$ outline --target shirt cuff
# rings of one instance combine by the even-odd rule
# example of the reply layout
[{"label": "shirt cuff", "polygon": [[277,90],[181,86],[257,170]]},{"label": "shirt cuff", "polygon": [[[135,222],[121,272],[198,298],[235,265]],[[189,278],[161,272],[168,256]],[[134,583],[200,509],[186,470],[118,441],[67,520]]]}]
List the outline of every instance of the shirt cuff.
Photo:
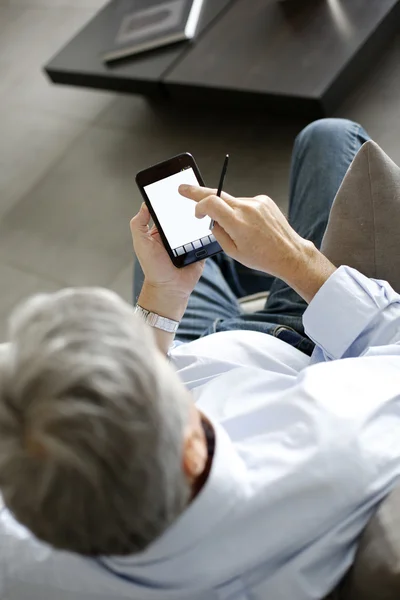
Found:
[{"label": "shirt cuff", "polygon": [[389,304],[383,283],[367,278],[356,270],[346,266],[342,266],[330,277],[315,296],[303,316],[303,322],[306,333],[328,356],[335,359],[341,358],[374,318]]}]

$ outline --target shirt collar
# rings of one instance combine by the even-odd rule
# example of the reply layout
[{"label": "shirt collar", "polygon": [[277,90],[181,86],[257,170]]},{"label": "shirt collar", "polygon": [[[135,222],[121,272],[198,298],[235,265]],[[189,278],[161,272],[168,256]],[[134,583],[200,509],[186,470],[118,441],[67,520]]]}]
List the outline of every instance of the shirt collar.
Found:
[{"label": "shirt collar", "polygon": [[[209,476],[200,492],[173,525],[153,544],[143,554],[122,558],[106,558],[108,565],[114,568],[118,565],[121,569],[124,563],[132,567],[143,565],[170,558],[184,552],[188,548],[199,542],[203,538],[207,537],[233,508],[241,495],[245,479],[245,465],[237,453],[228,435],[222,426],[214,422],[207,416],[214,430],[215,438],[215,445],[214,456]],[[207,431],[205,436],[211,435]],[[209,441],[212,445],[212,437]]]},{"label": "shirt collar", "polygon": [[204,432],[206,440],[207,445],[208,455],[209,458],[213,458],[215,451],[215,443],[216,445],[215,433],[212,427],[209,422],[204,419],[202,419],[202,425]]}]

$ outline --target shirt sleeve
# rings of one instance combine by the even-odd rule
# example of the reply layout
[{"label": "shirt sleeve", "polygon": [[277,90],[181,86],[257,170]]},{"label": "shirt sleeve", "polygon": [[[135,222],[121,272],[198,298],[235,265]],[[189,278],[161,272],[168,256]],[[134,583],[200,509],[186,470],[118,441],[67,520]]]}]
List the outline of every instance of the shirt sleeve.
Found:
[{"label": "shirt sleeve", "polygon": [[172,352],[180,346],[185,345],[185,342],[174,340],[172,344],[171,344],[167,353],[167,358],[170,360],[172,360]]},{"label": "shirt sleeve", "polygon": [[400,297],[387,282],[367,278],[356,270],[346,266],[342,266],[332,275],[315,296],[305,313],[303,319],[305,331],[324,355],[324,359],[334,359],[361,356],[370,348],[376,346],[383,346],[400,343]]}]

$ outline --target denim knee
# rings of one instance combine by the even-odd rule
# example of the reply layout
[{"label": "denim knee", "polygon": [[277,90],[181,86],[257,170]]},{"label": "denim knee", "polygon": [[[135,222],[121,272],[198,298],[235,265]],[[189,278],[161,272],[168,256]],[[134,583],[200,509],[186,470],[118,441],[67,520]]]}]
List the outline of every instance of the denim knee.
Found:
[{"label": "denim knee", "polygon": [[352,121],[346,119],[332,118],[325,118],[313,122],[304,128],[296,138],[296,146],[298,150],[308,146],[315,146],[322,143],[325,145],[330,138],[336,138],[349,131],[353,131],[357,128],[361,128],[360,125]]}]

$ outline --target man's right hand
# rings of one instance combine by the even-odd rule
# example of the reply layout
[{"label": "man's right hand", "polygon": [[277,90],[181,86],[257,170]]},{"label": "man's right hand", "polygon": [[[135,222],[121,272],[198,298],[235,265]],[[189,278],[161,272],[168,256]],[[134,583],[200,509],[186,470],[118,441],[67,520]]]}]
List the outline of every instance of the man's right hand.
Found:
[{"label": "man's right hand", "polygon": [[226,253],[248,267],[270,273],[272,275],[284,278],[285,273],[290,270],[301,254],[310,243],[300,237],[290,225],[281,211],[271,198],[262,195],[251,198],[235,198],[224,192],[221,198],[217,197],[215,190],[193,186],[181,186],[179,190],[181,194],[197,202],[196,215],[199,219],[207,216],[215,220],[214,235]]},{"label": "man's right hand", "polygon": [[215,190],[194,186],[180,186],[179,190],[182,195],[197,202],[196,217],[201,218],[208,217],[215,220],[214,234],[224,251],[233,258],[248,267],[268,273],[284,280],[309,302],[335,268],[315,247],[310,241],[304,239],[292,228],[284,215],[272,199],[266,196],[257,196],[253,198],[236,198],[225,193],[219,199]]}]

